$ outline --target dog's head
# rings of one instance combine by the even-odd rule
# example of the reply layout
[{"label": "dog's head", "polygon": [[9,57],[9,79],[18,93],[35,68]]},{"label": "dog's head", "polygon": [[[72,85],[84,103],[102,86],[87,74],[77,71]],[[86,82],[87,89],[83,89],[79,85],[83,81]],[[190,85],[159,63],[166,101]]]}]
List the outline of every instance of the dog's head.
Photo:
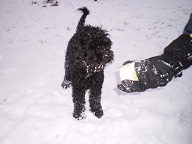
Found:
[{"label": "dog's head", "polygon": [[81,39],[80,42],[82,47],[83,55],[83,62],[86,67],[88,73],[91,72],[91,73],[98,72],[102,70],[106,67],[106,64],[110,63],[113,61],[114,55],[112,49],[111,51],[112,42],[108,36],[110,35],[106,32],[107,31],[100,29],[102,28],[96,27],[87,26],[82,30],[81,37],[80,35]]}]

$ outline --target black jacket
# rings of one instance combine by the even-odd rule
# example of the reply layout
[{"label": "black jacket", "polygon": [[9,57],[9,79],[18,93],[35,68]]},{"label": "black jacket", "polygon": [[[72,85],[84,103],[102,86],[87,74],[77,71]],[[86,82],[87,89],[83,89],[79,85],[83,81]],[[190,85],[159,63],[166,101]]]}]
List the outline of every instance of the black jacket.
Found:
[{"label": "black jacket", "polygon": [[182,74],[182,69],[186,69],[192,65],[192,59],[191,61],[192,51],[192,38],[188,35],[183,34],[171,43],[164,49],[164,53],[161,55],[138,61],[128,61],[123,64],[124,65],[131,64],[129,63],[134,63],[134,69],[138,78],[138,80],[136,81],[125,79],[120,82],[122,83],[116,86],[121,90],[125,92],[141,92],[147,90],[145,89],[161,87],[167,85],[167,83],[171,81],[173,77],[180,77]]}]

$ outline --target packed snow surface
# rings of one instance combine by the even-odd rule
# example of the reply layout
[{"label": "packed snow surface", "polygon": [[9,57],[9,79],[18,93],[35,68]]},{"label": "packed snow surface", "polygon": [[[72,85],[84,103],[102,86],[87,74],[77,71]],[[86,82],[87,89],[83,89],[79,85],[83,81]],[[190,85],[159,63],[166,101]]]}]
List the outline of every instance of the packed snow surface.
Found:
[{"label": "packed snow surface", "polygon": [[[120,82],[119,74],[119,70],[123,63],[128,60],[139,60],[161,54],[164,48],[182,33],[192,11],[192,4],[191,0],[99,0],[95,2],[94,0],[62,0],[58,1],[58,6],[52,6],[40,0],[1,0],[0,3],[0,144],[192,144],[192,86],[191,80],[192,66],[184,71],[182,77],[174,79],[165,87],[148,90],[142,93],[133,93],[129,94],[120,92],[115,86]],[[76,9],[85,6],[92,12],[87,16],[86,23],[95,26],[99,26],[107,30],[113,43],[112,49],[113,49],[115,56],[114,62],[105,68],[105,78],[102,91],[102,104],[104,112],[104,116],[98,120],[89,110],[89,105],[87,101],[86,106],[86,118],[79,121],[73,118],[72,114],[73,110],[72,94],[71,88],[66,90],[61,88],[61,84],[64,76],[64,62],[67,45],[69,40],[75,32],[77,24],[82,14]],[[88,94],[85,99],[88,100]]]}]

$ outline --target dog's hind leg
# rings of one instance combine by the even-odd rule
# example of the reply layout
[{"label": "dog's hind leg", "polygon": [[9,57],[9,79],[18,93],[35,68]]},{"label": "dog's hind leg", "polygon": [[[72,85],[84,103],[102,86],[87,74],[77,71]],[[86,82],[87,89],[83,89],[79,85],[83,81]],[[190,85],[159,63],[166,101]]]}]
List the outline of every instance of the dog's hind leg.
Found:
[{"label": "dog's hind leg", "polygon": [[96,117],[101,118],[103,114],[103,112],[101,104],[101,93],[102,93],[101,91],[103,83],[104,76],[103,72],[100,72],[100,74],[95,74],[97,75],[96,78],[93,83],[90,89],[89,93],[89,97],[90,111],[93,112]]}]

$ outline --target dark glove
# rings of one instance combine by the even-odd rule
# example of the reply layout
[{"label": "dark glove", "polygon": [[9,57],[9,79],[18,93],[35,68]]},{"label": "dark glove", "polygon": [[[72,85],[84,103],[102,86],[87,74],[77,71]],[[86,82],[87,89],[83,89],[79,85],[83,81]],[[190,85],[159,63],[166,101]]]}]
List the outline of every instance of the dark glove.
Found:
[{"label": "dark glove", "polygon": [[122,64],[125,65],[129,63],[134,62],[130,60],[127,61]]}]

